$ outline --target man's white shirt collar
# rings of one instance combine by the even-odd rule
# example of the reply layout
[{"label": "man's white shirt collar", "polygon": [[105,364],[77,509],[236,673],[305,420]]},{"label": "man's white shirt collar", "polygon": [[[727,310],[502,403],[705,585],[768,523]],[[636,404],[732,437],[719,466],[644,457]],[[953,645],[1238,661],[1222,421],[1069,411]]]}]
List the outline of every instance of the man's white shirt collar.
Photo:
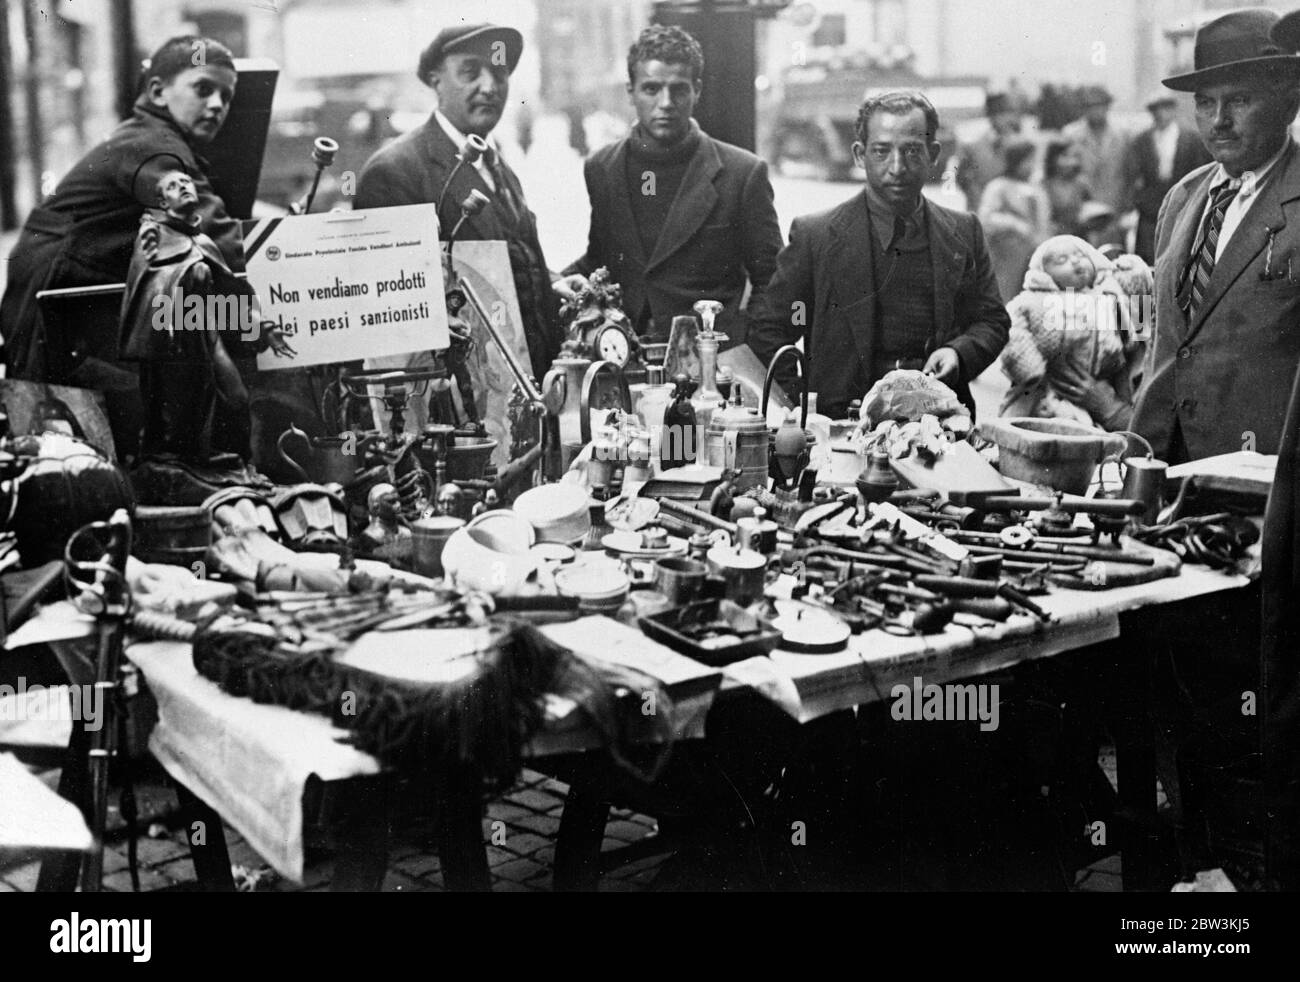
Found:
[{"label": "man's white shirt collar", "polygon": [[1262,166],[1252,171],[1245,171],[1237,178],[1232,178],[1221,163],[1216,169],[1210,185],[1211,193],[1225,182],[1240,181],[1237,198],[1245,200],[1253,196],[1262,186],[1269,175],[1291,144],[1291,139],[1289,135],[1279,151]]},{"label": "man's white shirt collar", "polygon": [[[467,134],[462,133],[439,109],[435,109],[434,115],[439,125],[456,146],[458,152],[463,152],[468,140]],[[491,190],[496,191],[495,182],[484,158],[480,157],[473,165]],[[494,140],[487,138],[488,145],[492,153],[499,155],[499,149]]]}]

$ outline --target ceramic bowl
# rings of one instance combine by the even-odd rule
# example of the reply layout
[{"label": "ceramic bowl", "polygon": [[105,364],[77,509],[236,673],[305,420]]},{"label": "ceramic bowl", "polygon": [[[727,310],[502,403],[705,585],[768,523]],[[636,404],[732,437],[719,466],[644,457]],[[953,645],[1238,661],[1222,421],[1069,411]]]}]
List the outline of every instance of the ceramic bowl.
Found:
[{"label": "ceramic bowl", "polygon": [[591,529],[589,497],[585,489],[575,484],[554,483],[536,487],[522,493],[513,504],[514,512],[528,521],[536,531],[536,541],[570,544],[581,540]]},{"label": "ceramic bowl", "polygon": [[512,549],[508,537],[499,534],[499,529],[471,524],[452,533],[442,550],[441,563],[446,574],[453,579],[459,589],[479,590],[493,594],[508,595],[519,592],[531,575],[537,570],[540,560],[529,552],[529,542],[520,549]]}]

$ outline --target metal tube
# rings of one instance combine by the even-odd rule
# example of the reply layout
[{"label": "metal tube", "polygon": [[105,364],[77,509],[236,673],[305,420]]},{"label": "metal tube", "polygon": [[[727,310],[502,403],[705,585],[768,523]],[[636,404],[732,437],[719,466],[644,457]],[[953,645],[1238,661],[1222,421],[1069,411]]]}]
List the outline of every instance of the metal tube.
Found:
[{"label": "metal tube", "polygon": [[490,336],[504,357],[517,385],[534,404],[544,405],[541,395],[528,373],[524,370],[497,331],[474,287],[466,278],[453,274],[455,284],[464,292],[468,302],[473,305]]}]

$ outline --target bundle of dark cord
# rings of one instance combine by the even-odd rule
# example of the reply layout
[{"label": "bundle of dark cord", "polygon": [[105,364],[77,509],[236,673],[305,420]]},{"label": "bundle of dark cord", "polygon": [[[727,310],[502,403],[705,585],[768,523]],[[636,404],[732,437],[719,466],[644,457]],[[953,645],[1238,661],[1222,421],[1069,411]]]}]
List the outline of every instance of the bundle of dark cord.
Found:
[{"label": "bundle of dark cord", "polygon": [[1226,512],[1213,515],[1183,518],[1163,525],[1145,527],[1132,533],[1135,540],[1175,552],[1183,561],[1203,564],[1213,569],[1231,569],[1245,556],[1247,551],[1259,538],[1259,529],[1247,519]]},{"label": "bundle of dark cord", "polygon": [[[482,773],[486,793],[504,792],[517,781],[525,760],[525,748],[544,722],[546,694],[568,697],[583,710],[615,762],[642,781],[654,781],[668,760],[673,734],[673,703],[656,680],[619,666],[591,665],[545,637],[532,624],[504,624],[489,649],[475,653],[476,669],[454,683],[432,684],[394,678],[336,662],[337,649],[301,647],[280,636],[230,627],[200,631],[193,640],[193,661],[198,672],[232,695],[324,715],[350,733],[349,743],[403,773],[427,777],[473,766]],[[659,748],[648,770],[632,765],[625,751],[632,743],[650,743]],[[643,693],[653,692],[657,713],[642,714]]]}]

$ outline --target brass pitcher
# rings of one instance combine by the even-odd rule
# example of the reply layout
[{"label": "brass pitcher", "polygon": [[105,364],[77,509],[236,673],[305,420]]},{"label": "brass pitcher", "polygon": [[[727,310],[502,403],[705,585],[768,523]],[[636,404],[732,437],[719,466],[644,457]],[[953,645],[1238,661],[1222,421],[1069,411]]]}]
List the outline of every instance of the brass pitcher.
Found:
[{"label": "brass pitcher", "polygon": [[[277,439],[277,448],[281,459],[300,476],[304,483],[325,484],[335,483],[345,486],[354,479],[365,458],[366,451],[379,434],[369,433],[359,437],[351,434],[325,437],[311,437],[292,423]],[[303,448],[297,459],[290,455],[287,445],[295,442]]]}]

